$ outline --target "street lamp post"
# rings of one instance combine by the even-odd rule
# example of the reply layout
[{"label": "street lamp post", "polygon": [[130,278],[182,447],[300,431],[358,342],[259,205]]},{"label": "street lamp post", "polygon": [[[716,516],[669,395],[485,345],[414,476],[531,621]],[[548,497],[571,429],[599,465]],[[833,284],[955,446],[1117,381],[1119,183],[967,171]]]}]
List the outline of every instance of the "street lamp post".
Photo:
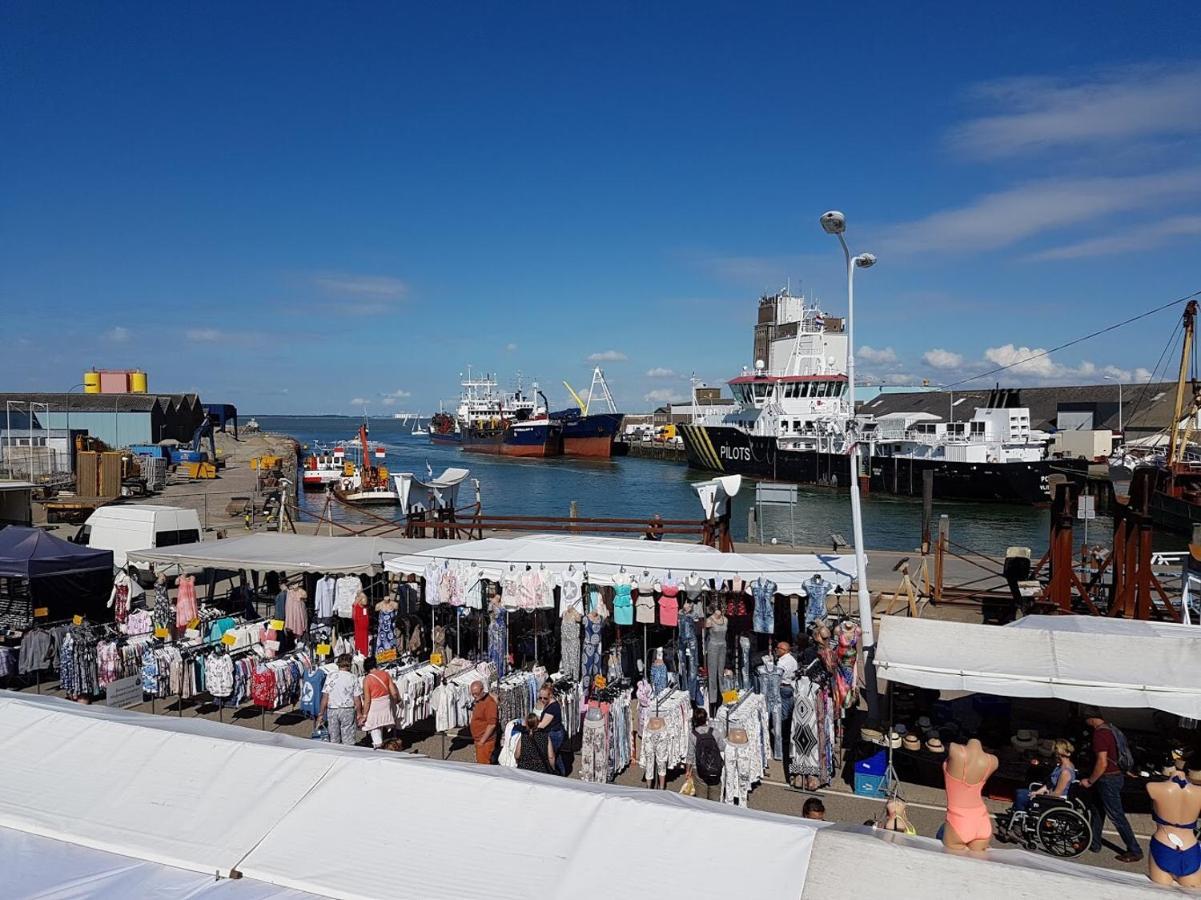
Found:
[{"label": "street lamp post", "polygon": [[87,387],[82,383],[72,386],[66,393],[66,409],[65,420],[68,454],[68,474],[74,475],[75,450],[71,434],[70,425],[70,412],[71,392],[77,389]]},{"label": "street lamp post", "polygon": [[870,252],[852,256],[844,237],[846,226],[845,216],[836,210],[821,215],[821,225],[826,232],[836,236],[844,252],[847,270],[847,291],[848,301],[847,324],[848,347],[847,355],[848,399],[850,410],[850,426],[854,431],[850,457],[851,474],[850,485],[852,520],[858,587],[858,603],[864,648],[874,648],[874,631],[870,593],[867,582],[859,481],[860,473],[860,455],[858,430],[855,418],[854,304],[853,281],[855,268],[870,268],[877,260]]},{"label": "street lamp post", "polygon": [[1104,375],[1105,380],[1117,382],[1119,407],[1118,412],[1118,431],[1121,436],[1124,444],[1123,409],[1123,401],[1122,397],[1123,387],[1122,381],[1120,377],[1109,375]]}]

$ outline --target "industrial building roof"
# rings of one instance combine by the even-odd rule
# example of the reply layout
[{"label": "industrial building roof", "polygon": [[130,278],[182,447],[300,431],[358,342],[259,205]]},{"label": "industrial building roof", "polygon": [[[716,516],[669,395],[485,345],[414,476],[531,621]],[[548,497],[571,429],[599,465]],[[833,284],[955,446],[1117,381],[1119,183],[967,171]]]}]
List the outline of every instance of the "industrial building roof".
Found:
[{"label": "industrial building roof", "polygon": [[[892,413],[927,413],[946,420],[952,416],[957,421],[971,419],[977,407],[1025,407],[1029,409],[1032,428],[1050,431],[1055,429],[1059,412],[1093,412],[1093,428],[1119,431],[1119,387],[1115,382],[1097,385],[977,389],[946,391],[917,390],[904,393],[883,393],[859,405],[860,413],[878,417]],[[1176,386],[1171,382],[1121,385],[1121,419],[1126,432],[1155,433],[1166,428],[1171,422]]]},{"label": "industrial building roof", "polygon": [[180,408],[198,408],[200,404],[199,397],[195,394],[114,393],[96,394],[76,393],[0,393],[0,405],[7,401],[24,404],[33,403],[35,416],[41,404],[46,404],[52,412],[63,411],[69,407],[72,411],[137,412],[150,412],[157,406],[166,414]]}]

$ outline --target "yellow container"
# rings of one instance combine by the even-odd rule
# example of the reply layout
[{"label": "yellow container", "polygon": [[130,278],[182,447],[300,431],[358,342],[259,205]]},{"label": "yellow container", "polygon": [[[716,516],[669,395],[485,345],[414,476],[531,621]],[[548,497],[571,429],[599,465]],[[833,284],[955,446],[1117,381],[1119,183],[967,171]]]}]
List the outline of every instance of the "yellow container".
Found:
[{"label": "yellow container", "polygon": [[91,394],[98,394],[101,392],[100,383],[100,376],[98,372],[94,371],[86,371],[83,376],[84,393]]},{"label": "yellow container", "polygon": [[148,380],[147,375],[144,371],[138,370],[134,370],[129,373],[129,389],[131,393],[147,393],[148,389]]}]

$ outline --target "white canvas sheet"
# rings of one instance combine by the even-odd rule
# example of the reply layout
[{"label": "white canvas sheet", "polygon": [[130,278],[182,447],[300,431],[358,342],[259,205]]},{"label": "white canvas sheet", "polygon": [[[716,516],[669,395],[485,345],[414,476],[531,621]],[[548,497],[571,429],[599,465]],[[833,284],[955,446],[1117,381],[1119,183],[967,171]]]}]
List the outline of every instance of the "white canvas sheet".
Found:
[{"label": "white canvas sheet", "polygon": [[1000,627],[931,620],[885,617],[875,658],[880,678],[932,689],[980,692],[1015,697],[1053,698],[1114,708],[1149,708],[1193,718],[1201,718],[1201,685],[1195,674],[1201,670],[1201,630],[1182,627],[1175,629],[1148,629],[1146,623],[1109,620],[1108,625],[1082,623],[1079,617],[1036,617],[1045,620],[1020,627]]},{"label": "white canvas sheet", "polygon": [[452,542],[441,540],[346,536],[332,536],[262,533],[216,541],[208,541],[132,552],[128,553],[129,562],[141,565],[153,563],[157,566],[176,564],[185,568],[213,568],[234,571],[244,569],[254,571],[280,570],[291,572],[335,572],[367,574],[382,572],[382,560],[400,554],[444,546]]},{"label": "white canvas sheet", "polygon": [[456,560],[476,563],[488,578],[501,579],[510,566],[539,565],[557,573],[571,566],[586,567],[590,581],[606,585],[618,574],[637,575],[644,570],[661,579],[669,574],[680,580],[692,572],[707,578],[742,578],[750,581],[762,576],[775,582],[782,593],[802,592],[802,583],[818,572],[827,581],[848,589],[854,570],[854,556],[843,554],[772,554],[724,553],[703,545],[588,536],[534,535],[527,537],[463,542],[418,552],[408,552],[385,561],[387,571],[420,574],[431,561]]}]

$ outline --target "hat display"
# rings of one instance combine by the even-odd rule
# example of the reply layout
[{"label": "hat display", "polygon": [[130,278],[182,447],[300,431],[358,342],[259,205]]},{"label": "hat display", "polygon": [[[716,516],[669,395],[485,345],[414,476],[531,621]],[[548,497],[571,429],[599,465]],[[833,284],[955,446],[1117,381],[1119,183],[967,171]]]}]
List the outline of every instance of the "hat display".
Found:
[{"label": "hat display", "polygon": [[931,752],[940,754],[945,752],[945,748],[941,739],[936,736],[931,736],[926,743],[926,749]]},{"label": "hat display", "polygon": [[1038,732],[1032,729],[1019,729],[1016,734],[1011,739],[1011,743],[1015,749],[1025,752],[1033,750],[1037,747],[1039,739]]},{"label": "hat display", "polygon": [[921,740],[914,734],[905,734],[902,740],[903,747],[908,750],[920,750],[921,746]]},{"label": "hat display", "polygon": [[1054,741],[1050,739],[1039,739],[1037,745],[1037,752],[1041,757],[1050,758],[1054,756]]},{"label": "hat display", "polygon": [[866,742],[883,746],[885,743],[885,736],[883,732],[877,729],[868,727],[864,727],[860,729],[860,739]]},{"label": "hat display", "polygon": [[893,730],[888,733],[887,742],[888,740],[888,746],[893,749],[899,749],[902,745],[902,735],[896,731]]},{"label": "hat display", "polygon": [[894,730],[901,735],[904,735],[909,732],[907,726],[903,723],[898,723],[894,725]]},{"label": "hat display", "polygon": [[929,731],[932,726],[931,719],[927,716],[920,716],[917,721],[917,729],[922,732]]}]

